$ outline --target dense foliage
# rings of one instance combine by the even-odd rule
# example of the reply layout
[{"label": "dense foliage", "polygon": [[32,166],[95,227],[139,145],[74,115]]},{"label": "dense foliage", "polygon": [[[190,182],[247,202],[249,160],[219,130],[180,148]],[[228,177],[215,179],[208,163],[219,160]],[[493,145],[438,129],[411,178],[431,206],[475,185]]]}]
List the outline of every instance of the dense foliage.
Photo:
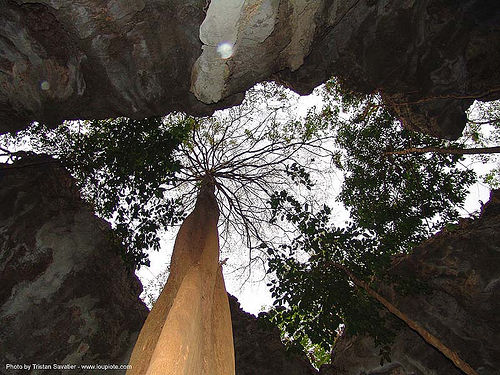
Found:
[{"label": "dense foliage", "polygon": [[[475,173],[462,165],[463,156],[447,154],[423,154],[411,153],[403,155],[389,155],[389,151],[414,147],[451,147],[449,142],[405,129],[401,125],[375,95],[358,98],[338,95],[338,86],[331,85],[328,89],[338,104],[330,100],[326,112],[337,112],[339,104],[350,113],[348,120],[325,117],[333,126],[336,136],[336,143],[343,152],[338,164],[345,177],[339,199],[350,212],[353,225],[376,234],[384,253],[406,252],[447,223],[456,220],[459,208],[463,205],[468,192],[468,188],[476,179]],[[455,142],[454,147],[464,147],[460,142]]]},{"label": "dense foliage", "polygon": [[[463,204],[469,187],[475,180],[475,174],[461,165],[461,155],[443,155],[413,154],[394,156],[385,153],[391,150],[422,146],[445,147],[445,142],[403,129],[400,124],[375,95],[359,97],[340,90],[334,81],[327,88],[327,101],[320,116],[334,135],[335,143],[339,150],[334,161],[345,177],[338,198],[350,212],[350,219],[342,226],[332,224],[330,209],[326,205],[315,212],[307,205],[284,191],[277,192],[270,202],[275,214],[275,219],[292,223],[299,233],[288,245],[277,247],[265,245],[270,255],[269,266],[273,279],[270,285],[276,305],[267,317],[282,328],[288,340],[301,345],[304,341],[317,345],[324,351],[330,351],[340,325],[344,325],[350,334],[368,334],[380,345],[382,358],[387,360],[387,345],[391,340],[394,332],[386,327],[396,327],[395,321],[387,324],[388,314],[381,314],[380,305],[352,282],[349,272],[376,288],[378,282],[396,282],[387,278],[387,270],[394,255],[407,252],[438,229],[458,218],[457,209]],[[401,290],[418,284],[417,280],[397,280]]]},{"label": "dense foliage", "polygon": [[159,249],[160,244],[159,231],[181,220],[183,216],[183,210],[181,202],[168,197],[165,192],[168,187],[176,183],[176,173],[181,169],[181,165],[175,153],[187,138],[193,126],[193,119],[179,115],[172,115],[167,118],[127,119],[122,118],[64,123],[55,129],[48,129],[42,125],[35,123],[25,131],[18,133],[12,142],[17,142],[18,147],[23,146],[35,152],[49,154],[59,159],[74,175],[84,198],[88,200],[99,215],[110,220],[114,223],[115,240],[126,262],[136,268],[149,263],[145,252],[150,249]]},{"label": "dense foliage", "polygon": [[293,189],[297,182],[307,183],[304,169],[308,160],[301,158],[311,150],[316,156],[326,152],[314,124],[295,120],[287,112],[291,106],[289,99],[277,85],[267,85],[249,91],[243,105],[215,113],[212,117],[195,118],[184,114],[172,114],[162,118],[134,119],[122,118],[103,120],[67,122],[53,130],[37,124],[16,136],[10,149],[24,149],[55,156],[70,170],[79,184],[84,197],[93,205],[98,215],[112,222],[116,241],[124,245],[126,261],[137,268],[148,263],[148,250],[159,248],[161,231],[179,222],[194,205],[200,182],[208,174],[215,180],[217,198],[221,212],[220,221],[222,246],[230,240],[237,250],[246,245],[249,258],[240,257],[234,263],[242,263],[241,270],[249,275],[256,263],[265,265],[265,259],[255,244],[275,233],[267,232],[268,214],[267,201],[274,190],[284,188]]},{"label": "dense foliage", "polygon": [[338,265],[345,266],[361,278],[368,279],[377,271],[381,270],[388,264],[389,256],[380,249],[378,240],[357,227],[338,228],[330,223],[330,210],[326,205],[315,213],[304,210],[303,205],[284,191],[274,197],[272,205],[277,215],[284,215],[283,219],[295,224],[301,234],[289,244],[277,248],[267,247],[270,256],[269,269],[275,276],[269,285],[275,301],[274,308],[268,314],[267,318],[280,327],[291,346],[304,346],[304,342],[315,349],[311,355],[314,363],[318,353],[329,353],[341,326],[346,326],[350,334],[370,334],[386,350],[386,346],[393,339],[393,332],[385,327],[384,320],[380,314],[380,306],[368,297],[364,290],[356,288],[350,279]]}]

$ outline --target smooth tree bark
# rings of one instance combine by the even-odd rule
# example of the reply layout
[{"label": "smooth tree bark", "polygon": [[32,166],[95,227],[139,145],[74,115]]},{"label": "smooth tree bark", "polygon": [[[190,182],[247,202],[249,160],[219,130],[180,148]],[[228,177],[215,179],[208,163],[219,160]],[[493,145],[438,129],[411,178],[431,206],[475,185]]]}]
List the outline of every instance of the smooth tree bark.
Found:
[{"label": "smooth tree bark", "polygon": [[391,155],[402,155],[414,153],[428,153],[455,154],[463,155],[464,154],[487,154],[500,153],[500,146],[494,146],[496,147],[476,148],[447,148],[433,147],[411,148],[400,150],[388,151],[384,152],[384,156]]},{"label": "smooth tree bark", "polygon": [[373,289],[365,282],[354,275],[348,268],[341,264],[332,262],[331,265],[345,273],[356,286],[364,290],[368,294],[384,306],[387,310],[400,319],[409,327],[420,335],[426,342],[434,347],[455,364],[455,366],[468,375],[479,375],[476,371],[455,352],[442,343],[442,341],[432,334],[426,329],[410,318],[389,301]]},{"label": "smooth tree bark", "polygon": [[150,313],[140,333],[132,353],[130,361],[131,368],[127,371],[127,375],[234,375],[235,371],[234,352],[231,319],[227,294],[219,261],[219,244],[217,226],[219,211],[214,192],[214,181],[207,177],[202,183],[194,210],[185,220],[180,229],[175,242],[169,277],[161,294]]}]

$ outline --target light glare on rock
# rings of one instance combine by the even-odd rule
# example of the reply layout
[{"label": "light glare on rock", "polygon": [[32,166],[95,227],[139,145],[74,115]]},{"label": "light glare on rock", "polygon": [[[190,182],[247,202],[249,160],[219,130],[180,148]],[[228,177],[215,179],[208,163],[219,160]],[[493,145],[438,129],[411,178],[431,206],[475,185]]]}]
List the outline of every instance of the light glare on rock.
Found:
[{"label": "light glare on rock", "polygon": [[50,85],[48,81],[45,80],[41,82],[40,86],[43,91],[48,91],[50,89]]},{"label": "light glare on rock", "polygon": [[233,47],[231,43],[227,42],[221,42],[223,43],[219,43],[217,47],[217,51],[221,58],[223,59],[227,59],[231,57],[233,53]]}]

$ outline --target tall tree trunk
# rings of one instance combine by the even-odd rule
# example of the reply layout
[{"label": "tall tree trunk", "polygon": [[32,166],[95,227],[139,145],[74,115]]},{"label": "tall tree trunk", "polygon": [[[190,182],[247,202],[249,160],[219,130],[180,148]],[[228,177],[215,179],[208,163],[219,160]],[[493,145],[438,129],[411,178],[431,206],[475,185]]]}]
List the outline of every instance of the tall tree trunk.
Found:
[{"label": "tall tree trunk", "polygon": [[413,153],[429,153],[427,152],[446,154],[457,154],[461,155],[466,154],[485,154],[500,153],[500,145],[495,147],[477,148],[447,148],[433,147],[411,148],[400,150],[390,151],[384,152],[384,155],[401,155]]},{"label": "tall tree trunk", "polygon": [[332,265],[345,273],[355,285],[361,288],[383,305],[387,310],[400,319],[407,325],[421,336],[426,342],[434,347],[455,364],[454,365],[468,375],[478,375],[478,373],[466,362],[460,358],[458,354],[445,345],[435,336],[419,324],[411,319],[394,305],[369,286],[366,282],[358,278],[346,267],[338,263],[332,263]]},{"label": "tall tree trunk", "polygon": [[194,211],[184,221],[177,236],[172,257],[170,275],[164,288],[148,317],[137,340],[129,363],[132,367],[127,371],[127,375],[234,375],[235,371],[233,342],[230,309],[219,260],[219,248],[217,224],[219,214],[212,181],[202,183]]}]

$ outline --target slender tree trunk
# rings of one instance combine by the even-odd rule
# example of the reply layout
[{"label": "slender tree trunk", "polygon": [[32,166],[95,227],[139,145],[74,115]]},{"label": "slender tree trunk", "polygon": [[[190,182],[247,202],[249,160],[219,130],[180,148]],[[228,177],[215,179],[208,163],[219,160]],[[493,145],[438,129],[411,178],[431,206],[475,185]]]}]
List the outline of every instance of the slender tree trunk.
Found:
[{"label": "slender tree trunk", "polygon": [[446,154],[457,154],[461,155],[466,154],[485,154],[500,153],[500,146],[495,147],[479,148],[444,148],[434,147],[412,148],[407,149],[383,152],[385,156],[390,155],[403,155],[413,153],[429,153],[427,152]]},{"label": "slender tree trunk", "polygon": [[333,266],[343,271],[351,280],[355,285],[363,289],[372,297],[382,304],[387,310],[400,319],[407,325],[421,336],[426,342],[434,347],[455,364],[454,365],[468,375],[478,375],[478,373],[466,362],[460,358],[458,354],[445,345],[435,336],[419,324],[411,319],[394,305],[374,290],[365,282],[356,277],[351,271],[344,266],[338,263],[332,263]]},{"label": "slender tree trunk", "polygon": [[194,211],[184,221],[177,236],[172,257],[170,275],[164,288],[148,317],[140,333],[132,353],[130,361],[131,368],[127,371],[127,375],[235,375],[234,352],[231,319],[227,294],[219,261],[219,248],[217,226],[219,212],[215,198],[213,184],[205,181],[200,190]]}]

